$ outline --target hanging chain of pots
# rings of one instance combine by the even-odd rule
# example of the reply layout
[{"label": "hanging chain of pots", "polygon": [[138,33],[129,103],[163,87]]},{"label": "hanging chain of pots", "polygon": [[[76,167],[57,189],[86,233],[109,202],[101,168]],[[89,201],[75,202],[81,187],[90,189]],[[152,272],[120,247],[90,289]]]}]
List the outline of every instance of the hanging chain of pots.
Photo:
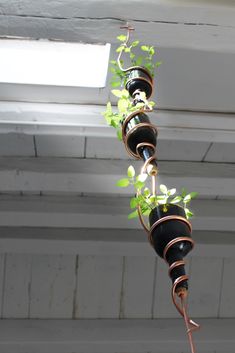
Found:
[{"label": "hanging chain of pots", "polygon": [[[117,48],[118,58],[111,61],[111,71],[113,75],[111,82],[112,92],[118,99],[117,106],[118,110],[114,111],[109,101],[106,110],[103,114],[108,124],[116,129],[118,139],[123,141],[127,151],[131,156],[144,161],[141,171],[137,176],[133,166],[128,166],[127,177],[119,180],[117,186],[122,187],[133,186],[135,190],[135,196],[130,199],[130,207],[135,210],[129,214],[128,219],[139,217],[141,223],[148,235],[149,242],[160,257],[164,259],[169,266],[169,275],[172,281],[172,300],[178,311],[184,318],[190,345],[191,353],[195,352],[192,336],[192,331],[200,326],[188,318],[187,312],[188,276],[185,271],[185,264],[184,257],[192,250],[194,243],[191,237],[192,228],[188,219],[194,214],[189,210],[188,205],[192,198],[196,196],[196,192],[187,193],[183,188],[180,195],[176,195],[176,188],[168,189],[163,183],[159,187],[161,194],[156,194],[156,179],[158,172],[156,154],[157,137],[158,132],[156,127],[151,122],[147,114],[151,112],[155,103],[149,100],[153,92],[153,85],[154,69],[159,66],[160,62],[154,62],[155,50],[153,46],[141,45],[140,49],[144,55],[136,56],[135,52],[139,45],[138,39],[130,44],[130,32],[135,30],[129,26],[121,27],[127,30],[127,35],[121,35],[117,37],[121,45]],[[124,70],[122,56],[125,52],[129,57],[129,67]],[[149,177],[151,178],[151,188],[146,187],[146,183]],[[144,216],[148,216],[149,224],[145,222]]]}]

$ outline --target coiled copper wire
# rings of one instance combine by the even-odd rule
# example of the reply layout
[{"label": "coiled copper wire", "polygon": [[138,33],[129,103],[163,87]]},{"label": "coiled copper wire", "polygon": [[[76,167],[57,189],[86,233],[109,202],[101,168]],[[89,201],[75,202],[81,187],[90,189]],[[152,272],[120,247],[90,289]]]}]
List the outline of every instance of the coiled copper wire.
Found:
[{"label": "coiled copper wire", "polygon": [[[187,293],[187,289],[183,287],[179,287],[179,284],[185,281],[188,281],[189,278],[186,274],[177,278],[174,282],[172,286],[172,300],[176,308],[180,314],[184,319],[190,346],[191,353],[195,353],[195,348],[192,336],[192,332],[200,327],[199,325],[189,318],[187,311],[186,303]],[[194,242],[191,238],[187,237],[177,237],[168,243],[165,248],[163,252],[163,257],[167,263],[166,255],[170,248],[179,242],[185,241],[190,242],[193,249]],[[185,260],[179,260],[171,264],[169,268],[169,276],[172,270],[180,266],[185,265]],[[177,302],[177,298],[182,299],[180,304]]]},{"label": "coiled copper wire", "polygon": [[[144,109],[140,109],[140,110],[134,112],[128,115],[125,119],[122,126],[122,138],[126,149],[129,154],[134,157],[138,159],[141,158],[139,154],[137,147],[136,149],[136,153],[135,153],[129,149],[128,144],[128,140],[131,134],[138,129],[142,127],[147,127],[151,128],[157,135],[157,127],[155,126],[151,123],[150,122],[140,123],[133,127],[126,133],[126,129],[127,125],[132,118],[140,113],[144,113],[145,111]],[[147,143],[143,143],[143,146],[148,146],[150,145],[146,142]],[[151,144],[150,144],[152,148],[153,145]],[[154,145],[154,150],[155,150],[155,146]]]},{"label": "coiled copper wire", "polygon": [[[195,353],[195,349],[192,336],[192,332],[200,327],[199,325],[189,318],[187,311],[186,298],[187,300],[187,289],[183,287],[179,287],[179,284],[190,279],[186,274],[177,278],[172,285],[172,300],[177,310],[184,319],[190,346],[191,353]],[[136,158],[141,159],[138,148],[147,146],[153,148],[155,154],[155,146],[148,143],[142,143],[137,145],[136,149],[136,153],[134,153],[129,149],[127,144],[129,135],[139,127],[148,126],[152,128],[157,133],[156,127],[150,123],[141,123],[134,127],[125,135],[125,131],[127,124],[131,119],[134,116],[139,113],[144,112],[144,108],[129,115],[125,120],[122,127],[123,141],[125,145],[127,152]],[[149,242],[153,247],[152,231],[164,221],[176,219],[185,223],[189,226],[190,233],[192,230],[191,224],[184,217],[178,216],[167,216],[155,222],[150,228],[146,225],[139,204],[137,208],[140,222],[144,229],[148,235]],[[178,242],[186,241],[190,243],[193,249],[194,241],[188,237],[177,237],[168,243],[165,247],[163,252],[163,256],[166,262],[167,251]],[[152,194],[156,195],[156,178],[157,170],[156,167],[151,175],[152,177]],[[169,268],[169,276],[171,271],[177,267],[185,265],[185,260],[179,260],[171,264]],[[141,173],[146,172],[148,167],[152,161],[156,160],[155,155],[146,160],[141,170]],[[119,54],[117,60],[120,71],[127,72],[132,69],[136,69],[139,67],[131,67],[127,69],[123,69],[120,61],[123,50]],[[134,29],[128,25],[122,28],[127,29],[127,40],[123,43],[126,47],[129,41],[130,33]],[[177,298],[180,298],[181,302],[179,305]],[[140,191],[138,191],[136,196],[140,196]],[[151,80],[151,85],[153,85],[153,80]],[[149,74],[147,69],[145,73]],[[139,68],[144,71],[142,67]],[[145,111],[150,111],[146,109]]]}]

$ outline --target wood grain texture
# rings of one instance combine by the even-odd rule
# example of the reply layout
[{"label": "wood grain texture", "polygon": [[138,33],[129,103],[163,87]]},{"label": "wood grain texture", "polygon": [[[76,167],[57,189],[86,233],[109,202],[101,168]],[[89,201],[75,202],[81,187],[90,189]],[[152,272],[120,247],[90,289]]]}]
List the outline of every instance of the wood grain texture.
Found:
[{"label": "wood grain texture", "polygon": [[77,136],[56,136],[51,135],[47,136],[36,136],[35,139],[37,154],[37,156],[64,157],[84,157],[85,137]]},{"label": "wood grain texture", "polygon": [[30,287],[31,277],[31,266],[32,256],[23,254],[6,254],[5,269],[4,294],[3,301],[2,318],[28,318],[29,316]]},{"label": "wood grain texture", "polygon": [[155,257],[134,257],[125,257],[123,265],[124,266],[123,275],[123,281],[121,297],[120,318],[152,318],[152,308],[153,294],[154,280],[156,261]]},{"label": "wood grain texture", "polygon": [[220,291],[222,278],[223,262],[223,258],[208,258],[202,257],[196,259],[192,258],[190,274],[191,276],[190,286],[189,307],[190,314],[194,317],[217,317],[218,315],[220,296]]},{"label": "wood grain texture", "polygon": [[75,286],[75,256],[71,255],[70,256],[58,255],[38,255],[33,256],[32,265],[32,278],[31,287],[30,310],[30,318],[71,318],[73,310],[73,302]]},{"label": "wood grain texture", "polygon": [[104,318],[119,318],[121,285],[122,285],[123,258],[115,256],[86,256],[88,257],[79,256],[77,280],[77,286],[76,305],[75,314],[76,318],[95,318],[99,319]]},{"label": "wood grain texture", "polygon": [[229,317],[227,318],[231,318],[235,316],[235,305],[234,301],[235,295],[235,279],[234,272],[235,264],[235,260],[231,258],[226,258],[228,259],[224,259],[223,273],[223,277],[221,287],[220,307],[219,308],[219,317],[224,318]]}]

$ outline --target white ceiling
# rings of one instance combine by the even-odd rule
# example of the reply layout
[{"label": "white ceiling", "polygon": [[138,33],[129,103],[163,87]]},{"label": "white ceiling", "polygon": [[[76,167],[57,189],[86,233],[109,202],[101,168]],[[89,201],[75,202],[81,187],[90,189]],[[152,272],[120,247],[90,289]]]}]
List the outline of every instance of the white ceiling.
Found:
[{"label": "white ceiling", "polygon": [[[109,85],[102,89],[8,84],[0,83],[0,313],[0,352],[5,353],[133,353],[185,353],[189,351],[183,324],[171,302],[170,293],[170,282],[165,264],[155,256],[138,222],[127,221],[129,189],[121,190],[115,187],[116,180],[123,176],[130,161],[122,144],[115,139],[115,133],[105,125],[101,114],[109,97]],[[188,258],[187,268],[190,278],[189,311],[193,318],[197,318],[203,328],[195,334],[197,353],[234,353],[235,306],[234,302],[235,288],[234,272],[235,260],[235,102],[235,14],[234,1],[175,1],[99,0],[8,1],[0,0],[0,37],[14,36],[94,43],[111,42],[112,48],[111,57],[115,57],[116,37],[120,31],[119,27],[128,21],[135,27],[135,36],[144,42],[154,44],[158,49],[158,58],[163,62],[155,79],[155,98],[159,105],[150,118],[160,128],[157,153],[159,161],[159,183],[199,191],[200,196],[192,205],[196,215],[192,222],[197,247]],[[131,160],[138,169],[141,163]]]}]

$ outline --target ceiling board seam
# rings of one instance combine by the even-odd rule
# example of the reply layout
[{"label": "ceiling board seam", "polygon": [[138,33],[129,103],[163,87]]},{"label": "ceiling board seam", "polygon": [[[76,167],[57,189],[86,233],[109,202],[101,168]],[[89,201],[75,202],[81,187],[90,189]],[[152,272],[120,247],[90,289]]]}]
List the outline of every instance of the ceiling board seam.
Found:
[{"label": "ceiling board seam", "polygon": [[218,304],[217,318],[221,317],[220,316],[221,306],[222,298],[223,282],[224,273],[225,263],[225,258],[223,258],[222,263],[221,277],[220,280],[220,287],[219,285],[220,290]]},{"label": "ceiling board seam", "polygon": [[38,157],[37,145],[36,141],[36,137],[37,136],[33,135],[33,139],[34,151],[35,157]]},{"label": "ceiling board seam", "polygon": [[119,319],[121,319],[125,318],[124,311],[125,313],[124,302],[124,286],[125,276],[126,262],[126,258],[124,255],[123,259],[122,268],[122,276],[121,283],[120,298],[120,302],[119,315]]},{"label": "ceiling board seam", "polygon": [[202,158],[201,162],[204,162],[207,155],[211,148],[213,144],[213,142],[211,142],[206,150],[206,151]]},{"label": "ceiling board seam", "polygon": [[75,262],[75,269],[74,273],[75,277],[75,282],[73,294],[73,301],[72,314],[72,318],[75,319],[77,318],[77,311],[78,305],[77,300],[78,282],[78,277],[79,259],[79,255],[76,255]]},{"label": "ceiling board seam", "polygon": [[[8,14],[4,13],[6,14],[0,14],[0,17],[5,17],[34,18],[38,19],[59,20],[84,20],[95,21],[112,20],[126,23],[127,19],[123,19],[116,17],[95,17],[75,16],[71,17],[51,16],[47,16],[28,14]],[[157,20],[153,21],[154,20],[133,19],[129,19],[127,20],[132,22],[149,23],[165,24],[176,25],[204,26],[213,27],[234,28],[235,28],[234,26],[228,25],[221,25],[214,23],[194,22],[172,21]]]},{"label": "ceiling board seam", "polygon": [[31,316],[31,291],[32,275],[32,257],[31,255],[30,266],[30,272],[29,276],[28,289],[28,320]]}]

